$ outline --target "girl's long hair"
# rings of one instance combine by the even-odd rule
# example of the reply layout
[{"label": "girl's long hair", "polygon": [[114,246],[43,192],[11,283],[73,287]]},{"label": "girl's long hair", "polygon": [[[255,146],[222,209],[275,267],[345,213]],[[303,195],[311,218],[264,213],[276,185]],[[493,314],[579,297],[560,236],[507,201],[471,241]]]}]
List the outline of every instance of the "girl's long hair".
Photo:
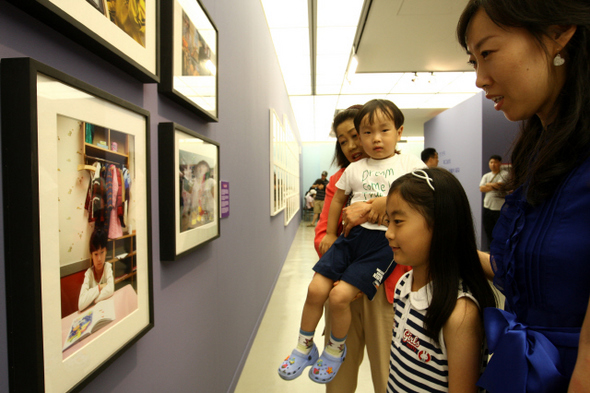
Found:
[{"label": "girl's long hair", "polygon": [[431,189],[426,180],[410,173],[400,177],[391,185],[389,194],[398,193],[409,205],[423,216],[432,232],[428,273],[432,286],[432,300],[425,317],[425,329],[428,336],[438,343],[439,333],[456,306],[460,278],[479,303],[480,317],[483,322],[483,308],[496,306],[495,296],[486,278],[478,256],[475,234],[470,206],[465,191],[455,176],[443,168],[432,168],[422,170],[432,179],[431,183],[435,190]]},{"label": "girl's long hair", "polygon": [[[542,48],[547,52],[542,42],[543,37],[550,37],[550,27],[576,25],[576,32],[562,51],[562,55],[566,61],[567,78],[554,106],[552,123],[544,128],[538,116],[534,116],[522,123],[519,136],[514,144],[512,154],[512,171],[509,181],[505,183],[504,190],[513,190],[526,184],[526,198],[532,204],[538,204],[550,197],[569,172],[590,156],[590,75],[590,1],[584,0],[470,0],[462,14],[457,26],[457,37],[460,44],[467,50],[466,34],[470,21],[479,9],[483,9],[492,21],[501,26],[523,28],[530,32]],[[548,67],[554,67],[548,54]]]}]

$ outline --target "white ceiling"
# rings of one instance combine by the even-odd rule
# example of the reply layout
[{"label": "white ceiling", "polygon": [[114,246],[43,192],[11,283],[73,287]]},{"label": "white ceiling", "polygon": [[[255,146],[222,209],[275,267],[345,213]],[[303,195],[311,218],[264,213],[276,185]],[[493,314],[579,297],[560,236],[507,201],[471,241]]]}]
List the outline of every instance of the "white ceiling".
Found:
[{"label": "white ceiling", "polygon": [[[330,140],[329,133],[334,111],[375,98],[390,99],[398,105],[406,117],[404,136],[422,137],[424,123],[446,109],[454,106],[480,91],[475,86],[475,75],[467,63],[467,56],[455,39],[455,25],[467,0],[261,0],[265,11],[303,142]],[[345,75],[354,47],[358,61],[357,72],[350,83]],[[419,78],[413,82],[417,71]],[[311,57],[315,52],[315,62]]]},{"label": "white ceiling", "polygon": [[371,4],[367,20],[359,42],[355,42],[359,59],[358,72],[368,72],[372,73],[387,72],[453,71],[474,71],[467,63],[467,56],[454,37],[457,21],[468,0],[367,0]]}]

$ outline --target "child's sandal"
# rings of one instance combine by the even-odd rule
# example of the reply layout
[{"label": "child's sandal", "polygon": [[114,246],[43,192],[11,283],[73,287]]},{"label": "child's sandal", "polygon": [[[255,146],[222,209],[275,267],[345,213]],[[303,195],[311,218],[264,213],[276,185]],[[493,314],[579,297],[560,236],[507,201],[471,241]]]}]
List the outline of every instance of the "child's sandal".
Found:
[{"label": "child's sandal", "polygon": [[313,381],[317,383],[324,384],[328,383],[333,380],[336,375],[346,356],[346,345],[345,347],[342,356],[337,358],[324,351],[320,357],[315,363],[312,367],[309,372],[309,378]]},{"label": "child's sandal", "polygon": [[296,378],[301,375],[304,369],[308,366],[312,365],[317,361],[319,354],[317,347],[314,342],[312,349],[308,355],[302,355],[299,351],[295,350],[292,351],[291,355],[287,357],[279,368],[278,371],[279,376],[285,380],[292,380]]}]

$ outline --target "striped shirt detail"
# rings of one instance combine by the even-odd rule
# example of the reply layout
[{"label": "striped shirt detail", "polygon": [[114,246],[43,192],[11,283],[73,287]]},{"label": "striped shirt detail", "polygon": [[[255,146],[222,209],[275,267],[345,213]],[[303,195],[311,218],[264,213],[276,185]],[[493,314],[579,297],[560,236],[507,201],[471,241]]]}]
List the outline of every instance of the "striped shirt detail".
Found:
[{"label": "striped shirt detail", "polygon": [[[448,369],[447,356],[442,329],[439,335],[440,346],[427,336],[424,327],[424,318],[431,299],[432,292],[431,283],[416,292],[411,292],[411,286],[414,272],[410,271],[401,278],[396,287],[394,300],[395,319],[393,329],[393,337],[390,349],[390,368],[387,393],[416,392],[448,392]],[[467,297],[477,302],[461,281],[458,291],[458,298]],[[487,363],[487,356],[483,356],[484,362]]]}]

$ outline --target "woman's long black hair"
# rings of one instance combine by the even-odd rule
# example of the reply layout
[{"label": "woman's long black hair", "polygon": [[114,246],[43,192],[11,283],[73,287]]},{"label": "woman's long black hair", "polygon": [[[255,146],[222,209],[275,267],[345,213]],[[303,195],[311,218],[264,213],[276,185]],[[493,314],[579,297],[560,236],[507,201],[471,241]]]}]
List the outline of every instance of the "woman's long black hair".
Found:
[{"label": "woman's long black hair", "polygon": [[438,343],[439,333],[456,306],[460,278],[479,303],[481,321],[483,321],[483,308],[496,306],[495,296],[486,278],[478,256],[475,234],[470,206],[465,191],[454,175],[442,168],[432,168],[422,170],[432,179],[431,183],[435,190],[431,189],[426,180],[409,173],[399,178],[392,183],[389,194],[398,193],[404,201],[423,216],[432,232],[428,273],[432,286],[432,300],[425,317],[425,328],[427,335]]},{"label": "woman's long black hair", "polygon": [[[459,43],[467,50],[466,35],[470,21],[479,9],[483,9],[492,21],[500,26],[524,28],[532,34],[542,48],[546,50],[542,42],[543,37],[550,37],[550,27],[577,25],[576,32],[561,53],[565,60],[567,78],[554,106],[554,120],[545,129],[537,115],[522,123],[520,134],[514,145],[512,155],[512,176],[505,186],[505,190],[514,190],[525,183],[527,187],[526,196],[528,201],[533,204],[538,204],[550,197],[569,172],[590,156],[590,0],[470,0],[462,14],[458,23],[456,32]],[[549,67],[552,67],[552,59],[549,59]]]},{"label": "woman's long black hair", "polygon": [[[332,125],[332,131],[337,138],[337,134],[336,134],[338,126],[347,120],[353,120],[358,113],[362,107],[362,105],[353,105],[344,110],[340,111],[334,118]],[[334,156],[331,164],[337,164],[341,168],[346,168],[350,163],[343,152],[340,144],[338,140],[336,142]]]}]

